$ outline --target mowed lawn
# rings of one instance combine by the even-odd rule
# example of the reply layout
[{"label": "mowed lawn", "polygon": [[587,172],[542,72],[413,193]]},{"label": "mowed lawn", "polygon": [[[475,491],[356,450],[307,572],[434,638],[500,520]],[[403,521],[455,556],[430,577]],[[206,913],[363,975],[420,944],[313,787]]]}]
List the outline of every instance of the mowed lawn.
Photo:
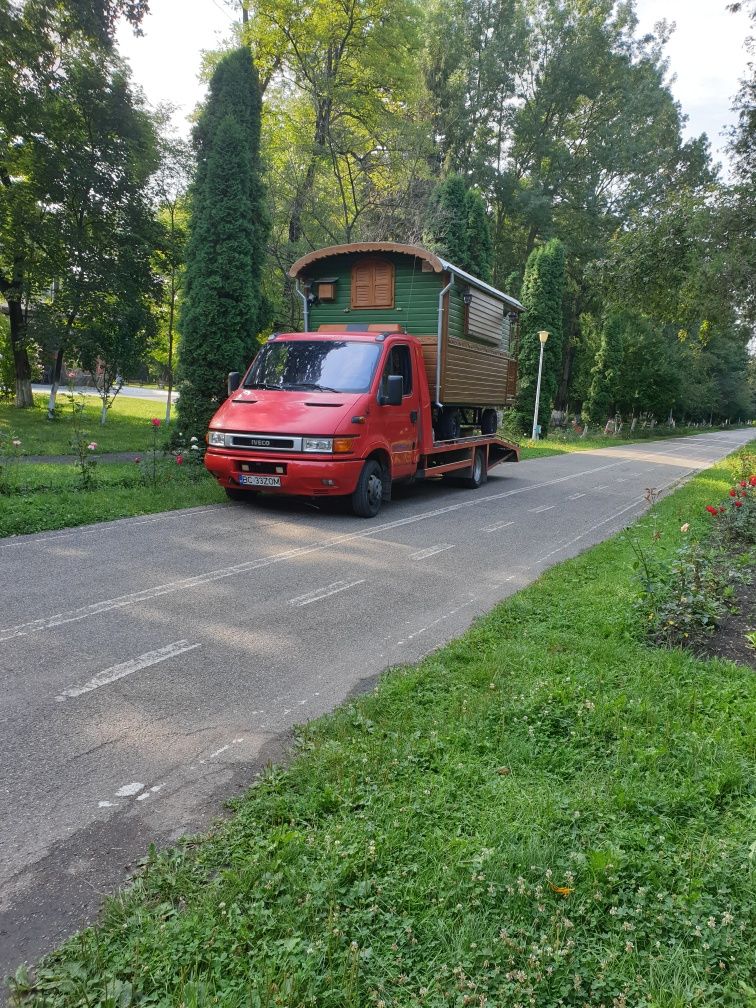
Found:
[{"label": "mowed lawn", "polygon": [[[18,409],[8,402],[0,402],[0,444],[5,447],[9,438],[16,438],[22,442],[17,452],[22,455],[67,455],[72,453],[73,424],[71,405],[62,391],[57,398],[58,407],[56,420],[47,419],[47,395],[34,395],[35,409]],[[101,401],[95,396],[84,396],[85,407],[82,423],[91,440],[96,442],[100,452],[144,451],[151,444],[150,419],[154,417],[164,420],[166,403],[118,396],[109,412],[104,426],[100,424]],[[161,434],[164,441],[176,425],[173,421],[168,429],[163,423]]]},{"label": "mowed lawn", "polygon": [[[301,730],[297,754],[288,768],[273,768],[211,833],[150,857],[133,887],[110,900],[98,926],[72,939],[35,971],[18,973],[17,999],[36,1008],[94,1005],[363,1008],[488,1006],[492,1008],[674,1008],[754,1005],[753,937],[754,670],[646,646],[630,614],[634,553],[623,534],[557,567],[478,621],[468,633],[419,664],[389,671],[375,690]],[[650,551],[669,552],[680,543],[682,522],[697,536],[708,527],[704,506],[726,495],[731,474],[725,464],[706,472],[654,508],[631,532]]]}]

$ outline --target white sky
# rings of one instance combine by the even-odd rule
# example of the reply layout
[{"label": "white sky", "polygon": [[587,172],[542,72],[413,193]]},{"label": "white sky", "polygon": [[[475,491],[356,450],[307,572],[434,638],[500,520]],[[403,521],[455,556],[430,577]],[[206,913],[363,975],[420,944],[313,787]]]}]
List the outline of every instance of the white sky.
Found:
[{"label": "white sky", "polygon": [[[636,0],[640,32],[649,31],[661,18],[676,22],[677,27],[667,48],[673,92],[688,117],[687,135],[708,134],[715,156],[721,159],[725,140],[721,133],[725,126],[733,122],[730,104],[748,64],[744,42],[749,26],[745,13],[734,15],[725,10],[728,0]],[[132,66],[135,82],[141,86],[151,104],[167,101],[178,107],[177,125],[181,132],[189,132],[186,117],[204,96],[205,86],[198,81],[202,49],[213,49],[228,35],[239,7],[224,0],[149,0],[152,12],[144,21],[144,37],[136,37],[123,25],[119,32],[119,47]]]}]

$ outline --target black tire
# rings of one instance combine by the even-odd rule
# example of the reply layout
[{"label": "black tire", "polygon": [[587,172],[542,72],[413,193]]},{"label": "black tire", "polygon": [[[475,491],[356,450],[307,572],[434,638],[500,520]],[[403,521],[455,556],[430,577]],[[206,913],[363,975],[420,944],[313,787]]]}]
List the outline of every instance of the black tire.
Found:
[{"label": "black tire", "polygon": [[375,517],[380,509],[384,494],[383,482],[384,474],[381,465],[374,459],[370,459],[365,464],[360,474],[357,486],[351,497],[351,504],[354,514],[361,517],[370,518]]},{"label": "black tire", "polygon": [[461,436],[461,419],[459,410],[443,408],[437,419],[435,431],[436,439],[440,441],[455,440]]},{"label": "black tire", "polygon": [[488,408],[482,411],[481,418],[481,433],[485,436],[496,435],[498,428],[498,417],[496,409]]},{"label": "black tire", "polygon": [[228,498],[234,501],[252,501],[256,496],[256,491],[245,490],[238,488],[225,488],[225,492]]},{"label": "black tire", "polygon": [[486,483],[487,479],[487,475],[486,458],[484,449],[478,448],[475,452],[473,463],[470,471],[470,475],[460,479],[460,485],[470,489],[476,489]]}]

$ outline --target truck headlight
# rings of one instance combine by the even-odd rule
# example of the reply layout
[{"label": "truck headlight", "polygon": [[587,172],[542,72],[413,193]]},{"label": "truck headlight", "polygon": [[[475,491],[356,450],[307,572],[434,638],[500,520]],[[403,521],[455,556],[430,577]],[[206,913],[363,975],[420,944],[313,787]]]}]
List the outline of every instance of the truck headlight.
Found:
[{"label": "truck headlight", "polygon": [[225,432],[216,430],[209,430],[207,437],[207,444],[211,446],[217,446],[224,447],[226,443],[226,437]]},{"label": "truck headlight", "polygon": [[333,452],[333,438],[307,437],[302,439],[302,452],[327,453]]}]

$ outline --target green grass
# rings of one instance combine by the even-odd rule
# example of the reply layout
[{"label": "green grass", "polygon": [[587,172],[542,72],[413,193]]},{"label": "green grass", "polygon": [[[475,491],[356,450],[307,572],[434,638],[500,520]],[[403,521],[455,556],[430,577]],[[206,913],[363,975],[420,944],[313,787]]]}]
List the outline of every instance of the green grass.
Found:
[{"label": "green grass", "polygon": [[[5,444],[10,436],[21,441],[19,455],[64,455],[72,453],[72,418],[70,405],[63,394],[58,395],[59,418],[53,421],[47,419],[47,396],[38,394],[34,396],[35,408],[23,410],[17,409],[7,402],[0,402],[0,444]],[[151,431],[149,422],[152,417],[165,418],[165,403],[118,396],[110,411],[105,425],[100,425],[100,399],[87,395],[84,422],[88,436],[97,443],[100,452],[145,451],[151,444]],[[161,440],[165,440],[169,431],[176,427],[173,421],[167,429],[163,424],[160,433]]]},{"label": "green grass", "polygon": [[139,468],[133,464],[99,464],[94,472],[95,488],[87,491],[80,489],[77,469],[73,465],[20,463],[14,466],[6,478],[5,492],[0,494],[0,537],[58,529],[119,518],[208,504],[227,500],[214,478],[197,466],[178,467],[172,460],[161,464],[159,478],[154,486],[140,474]]},{"label": "green grass", "polygon": [[[751,950],[754,901],[751,889],[754,688],[752,670],[644,646],[630,620],[633,550],[621,535],[558,567],[481,619],[466,635],[417,664],[385,674],[376,690],[302,730],[298,754],[288,769],[273,769],[211,834],[150,857],[133,887],[109,901],[99,925],[71,940],[18,985],[33,1006],[316,1006],[322,1008],[431,1006],[669,1008],[755,1005]],[[704,504],[725,494],[731,475],[724,465],[700,475],[638,524],[632,533],[664,552],[677,547],[683,520],[699,531],[707,527]]]},{"label": "green grass", "polygon": [[543,440],[534,441],[528,438],[520,443],[522,460],[572,452],[635,444],[651,441],[700,435],[725,430],[740,429],[736,427],[722,428],[676,428],[659,427],[638,432],[632,437],[614,437],[601,434],[584,438],[571,432],[555,431]]}]

